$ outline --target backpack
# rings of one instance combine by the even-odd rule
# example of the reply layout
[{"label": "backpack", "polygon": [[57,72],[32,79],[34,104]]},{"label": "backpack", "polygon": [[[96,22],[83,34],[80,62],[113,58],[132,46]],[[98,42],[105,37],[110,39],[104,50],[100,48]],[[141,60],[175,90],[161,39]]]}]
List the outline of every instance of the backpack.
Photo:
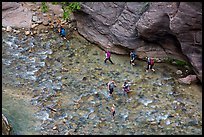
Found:
[{"label": "backpack", "polygon": [[123,88],[125,92],[128,92],[130,89],[130,85],[128,83],[124,83],[124,88]]},{"label": "backpack", "polygon": [[106,55],[107,53],[107,58],[110,58],[111,56],[111,54],[108,50],[107,52]]},{"label": "backpack", "polygon": [[113,82],[112,81],[109,85],[109,89],[113,89],[115,86]]},{"label": "backpack", "polygon": [[65,36],[65,30],[66,29],[62,28],[61,27],[60,34]]},{"label": "backpack", "polygon": [[135,52],[132,52],[131,55],[132,58],[136,58],[137,56]]},{"label": "backpack", "polygon": [[150,60],[150,64],[153,65],[154,63],[154,59],[152,57]]}]

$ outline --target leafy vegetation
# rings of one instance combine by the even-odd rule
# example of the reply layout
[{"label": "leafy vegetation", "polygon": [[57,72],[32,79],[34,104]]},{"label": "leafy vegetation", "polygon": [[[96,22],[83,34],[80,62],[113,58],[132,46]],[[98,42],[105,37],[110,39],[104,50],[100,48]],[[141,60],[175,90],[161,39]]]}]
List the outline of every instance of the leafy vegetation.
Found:
[{"label": "leafy vegetation", "polygon": [[[64,10],[63,17],[64,20],[66,20],[70,18],[70,14],[75,11],[80,9],[81,7],[80,8],[80,3],[78,2],[52,2],[53,5],[61,5],[63,10]],[[42,12],[47,12],[48,10],[48,8],[45,2],[42,2],[42,4],[41,8]]]},{"label": "leafy vegetation", "polygon": [[166,61],[173,64],[180,66],[186,66],[184,65],[188,66],[191,66],[191,64],[185,61],[171,58],[167,58]]},{"label": "leafy vegetation", "polygon": [[48,8],[46,4],[44,3],[46,2],[42,2],[41,11],[44,13],[48,11]]}]

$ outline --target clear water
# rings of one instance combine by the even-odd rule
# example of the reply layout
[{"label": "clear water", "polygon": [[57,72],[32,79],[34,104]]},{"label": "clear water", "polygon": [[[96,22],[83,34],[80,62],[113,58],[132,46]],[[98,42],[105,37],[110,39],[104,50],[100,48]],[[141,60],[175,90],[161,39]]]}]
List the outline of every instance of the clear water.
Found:
[{"label": "clear water", "polygon": [[[202,134],[202,89],[200,84],[186,85],[179,85],[176,80],[175,73],[178,68],[167,64],[159,63],[155,64],[155,72],[145,72],[146,63],[138,60],[135,67],[130,66],[128,56],[112,54],[112,60],[115,64],[113,65],[109,63],[104,64],[104,53],[101,49],[87,41],[78,35],[74,35],[69,42],[61,40],[59,36],[51,31],[51,32],[34,37],[30,36],[29,37],[21,35],[9,34],[5,32],[2,33],[2,87],[3,91],[2,110],[8,118],[13,126],[13,134],[58,134],[62,135],[67,134],[99,134],[103,135],[114,134],[155,134]],[[115,79],[117,86],[113,94],[113,97],[109,97],[106,84],[111,79]],[[131,87],[131,92],[127,95],[123,95],[122,86],[125,78],[132,82]],[[116,114],[113,120],[110,109],[113,103],[116,105]]]}]

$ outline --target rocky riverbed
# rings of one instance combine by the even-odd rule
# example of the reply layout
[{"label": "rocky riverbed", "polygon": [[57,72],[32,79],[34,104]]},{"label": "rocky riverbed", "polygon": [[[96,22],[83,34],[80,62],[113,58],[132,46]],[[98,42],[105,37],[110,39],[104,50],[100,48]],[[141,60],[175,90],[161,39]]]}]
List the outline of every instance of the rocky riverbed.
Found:
[{"label": "rocky riverbed", "polygon": [[[193,83],[190,85],[179,84],[178,79],[182,74],[176,74],[177,70],[185,71],[187,69],[163,63],[155,63],[155,72],[145,72],[146,62],[137,60],[135,68],[129,65],[129,56],[112,54],[112,60],[115,64],[113,65],[109,63],[104,64],[104,51],[86,40],[75,32],[72,35],[69,40],[62,40],[58,33],[48,28],[39,32],[38,35],[25,35],[24,31],[20,31],[19,33],[2,31],[2,94],[3,98],[2,103],[2,111],[7,117],[13,128],[13,134],[44,134],[48,135],[97,134],[104,135],[111,134],[150,135],[165,134],[169,135],[202,134],[202,88],[200,83]],[[111,79],[115,80],[117,84],[113,97],[109,97],[106,84]],[[124,96],[121,87],[124,81],[124,78],[132,82],[131,91],[128,95]],[[114,102],[116,106],[116,113],[114,120],[111,115],[110,108]]]}]

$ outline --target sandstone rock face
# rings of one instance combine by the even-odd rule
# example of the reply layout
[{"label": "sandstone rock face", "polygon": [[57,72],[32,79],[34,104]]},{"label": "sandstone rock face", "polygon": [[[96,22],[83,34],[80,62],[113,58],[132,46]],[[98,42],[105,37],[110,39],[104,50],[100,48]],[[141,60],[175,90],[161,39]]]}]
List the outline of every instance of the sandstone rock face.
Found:
[{"label": "sandstone rock face", "polygon": [[30,28],[31,26],[31,24],[32,12],[30,11],[26,8],[25,8],[20,4],[16,2],[2,2],[2,26],[6,27],[7,26],[15,27],[20,28]]},{"label": "sandstone rock face", "polygon": [[125,54],[129,53],[123,49],[133,49],[138,46],[143,42],[136,37],[137,33],[135,29],[136,25],[136,23],[140,16],[141,12],[142,11],[138,12],[138,9],[142,9],[144,6],[144,4],[140,2],[129,3],[121,2],[85,2],[81,4],[81,9],[83,12],[78,13],[80,14],[75,14],[75,19],[76,17],[77,23],[78,31],[84,36],[91,41],[95,42],[95,43],[100,45],[101,47],[105,49],[109,48],[110,51],[121,54]]},{"label": "sandstone rock face", "polygon": [[11,126],[8,122],[7,118],[2,114],[2,135],[10,135],[11,131]]},{"label": "sandstone rock face", "polygon": [[167,58],[169,57],[186,61],[189,61],[193,66],[198,77],[202,81],[202,65],[201,61],[202,53],[202,26],[202,3],[198,2],[189,3],[179,2],[151,2],[153,3],[145,2],[82,2],[80,12],[74,13],[79,33],[92,42],[98,44],[101,48],[110,50],[112,52],[120,54],[128,54],[131,49],[137,51],[139,59],[148,56],[159,58]]},{"label": "sandstone rock face", "polygon": [[178,10],[174,17],[172,18],[170,26],[171,29],[177,37],[181,45],[182,51],[188,58],[191,63],[194,67],[194,71],[197,75],[198,77],[201,81],[202,83],[202,3],[200,2],[191,2],[187,3],[181,2],[178,8]]}]

